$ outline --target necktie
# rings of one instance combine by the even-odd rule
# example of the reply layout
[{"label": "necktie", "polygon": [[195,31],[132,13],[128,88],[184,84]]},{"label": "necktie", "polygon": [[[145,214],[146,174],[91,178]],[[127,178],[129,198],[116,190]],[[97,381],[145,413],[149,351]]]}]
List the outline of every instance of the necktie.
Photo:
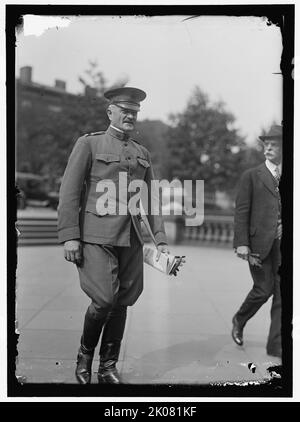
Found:
[{"label": "necktie", "polygon": [[280,176],[279,169],[276,165],[275,170],[275,177],[279,184],[280,180]]},{"label": "necktie", "polygon": [[276,191],[278,195],[279,208],[278,217],[277,229],[276,238],[281,239],[282,232],[281,213],[281,201],[279,189],[280,176],[279,169],[276,165],[275,170],[275,176],[274,176],[277,182],[278,186],[276,187]]}]

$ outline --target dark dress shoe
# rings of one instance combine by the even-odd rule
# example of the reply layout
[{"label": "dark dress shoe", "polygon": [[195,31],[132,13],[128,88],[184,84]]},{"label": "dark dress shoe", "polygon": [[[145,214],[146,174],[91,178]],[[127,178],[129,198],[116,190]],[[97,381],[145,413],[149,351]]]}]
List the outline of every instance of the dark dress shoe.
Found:
[{"label": "dark dress shoe", "polygon": [[232,323],[233,323],[232,333],[232,337],[234,341],[237,345],[242,346],[243,344],[243,328],[238,322],[236,318],[237,317],[233,317]]},{"label": "dark dress shoe", "polygon": [[77,359],[77,364],[76,368],[75,373],[77,380],[80,384],[90,384],[91,382],[91,372],[93,357],[94,352],[87,353],[83,353],[82,349],[80,348],[78,352]]},{"label": "dark dress shoe", "polygon": [[121,379],[119,374],[116,368],[115,367],[113,368],[107,369],[103,368],[99,368],[98,375],[97,374],[99,384],[105,383],[106,384],[119,384],[121,383]]}]

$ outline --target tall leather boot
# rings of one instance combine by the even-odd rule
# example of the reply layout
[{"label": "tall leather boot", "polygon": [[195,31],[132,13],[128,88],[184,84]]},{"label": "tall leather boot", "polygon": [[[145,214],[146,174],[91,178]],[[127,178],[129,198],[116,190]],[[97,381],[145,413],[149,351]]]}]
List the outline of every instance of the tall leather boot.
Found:
[{"label": "tall leather boot", "polygon": [[120,350],[126,322],[126,317],[127,307],[123,306],[118,306],[111,311],[108,315],[107,321],[104,327],[101,343],[100,352],[100,362],[98,372],[98,382],[101,383],[117,384],[121,383],[121,379],[115,364],[118,362]]},{"label": "tall leather boot", "polygon": [[101,332],[107,316],[108,310],[104,309],[95,308],[92,303],[88,308],[85,317],[84,322],[83,333],[81,337],[81,344],[78,352],[76,365],[75,374],[77,381],[81,384],[91,384],[92,368],[92,364],[94,353],[95,347],[97,346]]},{"label": "tall leather boot", "polygon": [[81,384],[90,384],[91,382],[91,378],[92,364],[94,353],[94,349],[92,350],[88,350],[82,345],[81,345],[78,351],[76,365],[77,363],[75,373],[77,381]]}]

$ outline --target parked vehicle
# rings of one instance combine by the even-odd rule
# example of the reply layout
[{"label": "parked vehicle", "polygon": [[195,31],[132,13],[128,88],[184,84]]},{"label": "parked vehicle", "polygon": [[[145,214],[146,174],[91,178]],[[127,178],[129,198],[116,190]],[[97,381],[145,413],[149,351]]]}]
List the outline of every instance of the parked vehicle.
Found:
[{"label": "parked vehicle", "polygon": [[46,207],[49,206],[49,201],[47,189],[47,184],[48,176],[41,176],[33,173],[17,172],[16,175],[16,185],[18,190],[17,199],[17,204],[18,208],[23,209],[29,205]]}]

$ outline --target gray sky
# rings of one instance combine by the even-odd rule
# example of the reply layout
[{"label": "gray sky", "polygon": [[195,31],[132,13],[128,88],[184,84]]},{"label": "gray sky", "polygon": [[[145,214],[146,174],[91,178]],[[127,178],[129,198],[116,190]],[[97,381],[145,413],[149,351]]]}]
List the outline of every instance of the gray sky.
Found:
[{"label": "gray sky", "polygon": [[66,80],[68,91],[78,93],[83,91],[77,76],[83,75],[88,66],[89,60],[96,60],[110,84],[123,75],[128,75],[130,79],[127,85],[140,87],[149,94],[143,104],[139,119],[160,119],[167,122],[169,113],[182,112],[196,84],[209,95],[212,101],[223,100],[236,118],[236,126],[249,142],[253,140],[259,135],[262,127],[268,127],[274,120],[280,123],[282,119],[282,76],[271,74],[280,71],[280,60],[282,48],[280,29],[273,25],[267,26],[263,19],[252,17],[204,17],[183,21],[188,16],[144,17],[118,17],[114,16],[84,17],[71,17],[52,23],[52,28],[46,29],[52,22],[36,16],[34,21],[28,16],[25,21],[24,33],[18,35],[16,52],[17,76],[22,65],[33,65],[33,81],[53,86],[55,78]]}]

